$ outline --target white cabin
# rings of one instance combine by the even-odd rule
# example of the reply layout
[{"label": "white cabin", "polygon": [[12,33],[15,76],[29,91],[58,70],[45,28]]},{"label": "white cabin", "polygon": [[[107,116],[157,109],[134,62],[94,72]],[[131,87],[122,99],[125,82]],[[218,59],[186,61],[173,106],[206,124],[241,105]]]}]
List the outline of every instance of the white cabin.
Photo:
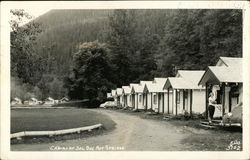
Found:
[{"label": "white cabin", "polygon": [[45,103],[43,104],[47,105],[51,105],[55,104],[55,100],[53,98],[49,97],[45,99]]},{"label": "white cabin", "polygon": [[124,100],[123,93],[123,89],[121,88],[117,88],[116,91],[117,103],[122,106],[124,105]]},{"label": "white cabin", "polygon": [[22,104],[22,102],[20,98],[16,97],[12,99],[14,100],[11,101],[11,105],[18,105]]},{"label": "white cabin", "polygon": [[[229,113],[230,112],[239,104],[243,102],[242,100],[243,94],[243,77],[242,73],[243,69],[242,62],[242,58],[228,57],[220,57],[216,64],[216,66],[209,66],[208,68],[200,80],[199,84],[203,86],[206,86],[207,99],[210,92],[213,92],[216,98],[217,105],[216,103],[215,105],[215,117],[222,117],[225,113]],[[206,105],[205,109],[207,110],[208,105],[208,101],[205,101]]]},{"label": "white cabin", "polygon": [[28,105],[38,105],[39,103],[39,102],[36,98],[32,97],[34,98],[30,98],[28,101]]},{"label": "white cabin", "polygon": [[204,73],[204,71],[190,70],[179,70],[176,76],[177,77],[169,77],[166,82],[164,86],[164,90],[172,91],[172,95],[170,97],[171,100],[169,100],[168,109],[170,114],[174,114],[176,115],[181,114],[185,112],[188,112],[191,116],[194,112],[200,114],[204,112],[205,100],[205,88],[201,86],[198,85],[200,79]]},{"label": "white cabin", "polygon": [[131,89],[133,89],[129,86],[122,86],[123,90],[124,105],[124,107],[132,107],[132,100]]},{"label": "white cabin", "polygon": [[131,84],[133,85],[129,84],[132,86],[131,93],[133,98],[134,97],[132,101],[134,102],[132,102],[134,105],[134,109],[138,110],[140,109],[144,109],[143,104],[143,87],[139,84]]},{"label": "white cabin", "polygon": [[111,90],[111,97],[115,100],[113,101],[117,102],[116,90]]}]

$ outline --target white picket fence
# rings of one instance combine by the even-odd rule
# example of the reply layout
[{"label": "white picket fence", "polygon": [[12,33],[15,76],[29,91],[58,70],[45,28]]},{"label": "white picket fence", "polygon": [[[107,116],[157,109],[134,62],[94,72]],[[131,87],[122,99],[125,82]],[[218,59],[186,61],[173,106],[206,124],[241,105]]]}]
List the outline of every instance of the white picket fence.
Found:
[{"label": "white picket fence", "polygon": [[102,124],[98,124],[90,126],[89,126],[77,128],[69,129],[60,130],[52,131],[25,131],[11,134],[11,139],[14,138],[20,138],[26,136],[49,136],[60,135],[72,133],[76,133],[76,132],[80,133],[82,131],[90,131],[97,128],[101,128],[102,126]]}]

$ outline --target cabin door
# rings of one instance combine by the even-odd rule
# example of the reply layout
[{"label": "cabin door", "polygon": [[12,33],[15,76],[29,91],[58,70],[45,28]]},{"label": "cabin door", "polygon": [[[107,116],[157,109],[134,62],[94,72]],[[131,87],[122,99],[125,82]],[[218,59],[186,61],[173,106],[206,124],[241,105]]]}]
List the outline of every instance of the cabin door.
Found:
[{"label": "cabin door", "polygon": [[188,104],[188,90],[183,90],[183,110],[188,111],[189,111]]}]

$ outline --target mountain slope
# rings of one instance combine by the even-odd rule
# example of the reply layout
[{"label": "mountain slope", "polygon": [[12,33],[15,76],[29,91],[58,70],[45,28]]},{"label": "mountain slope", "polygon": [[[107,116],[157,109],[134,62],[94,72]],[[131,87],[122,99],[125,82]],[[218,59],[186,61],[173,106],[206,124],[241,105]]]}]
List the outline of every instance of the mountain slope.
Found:
[{"label": "mountain slope", "polygon": [[34,20],[41,24],[44,31],[38,37],[37,45],[35,47],[37,53],[46,59],[53,60],[48,63],[54,63],[49,65],[54,67],[49,69],[49,70],[60,75],[67,73],[69,67],[72,59],[72,54],[75,50],[77,45],[82,42],[94,41],[97,40],[102,42],[106,39],[108,23],[108,15],[112,13],[112,10],[52,10]]}]

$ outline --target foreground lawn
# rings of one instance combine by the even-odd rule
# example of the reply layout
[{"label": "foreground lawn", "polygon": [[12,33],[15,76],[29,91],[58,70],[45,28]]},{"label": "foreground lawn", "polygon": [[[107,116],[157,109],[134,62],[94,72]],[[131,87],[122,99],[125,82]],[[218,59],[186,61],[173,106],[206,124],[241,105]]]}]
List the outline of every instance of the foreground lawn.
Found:
[{"label": "foreground lawn", "polygon": [[12,109],[11,112],[11,133],[21,132],[22,131],[44,131],[66,129],[81,127],[92,125],[100,123],[103,124],[104,129],[109,130],[111,130],[115,128],[115,122],[111,120],[108,116],[92,111],[89,109],[67,108],[69,109]]}]

